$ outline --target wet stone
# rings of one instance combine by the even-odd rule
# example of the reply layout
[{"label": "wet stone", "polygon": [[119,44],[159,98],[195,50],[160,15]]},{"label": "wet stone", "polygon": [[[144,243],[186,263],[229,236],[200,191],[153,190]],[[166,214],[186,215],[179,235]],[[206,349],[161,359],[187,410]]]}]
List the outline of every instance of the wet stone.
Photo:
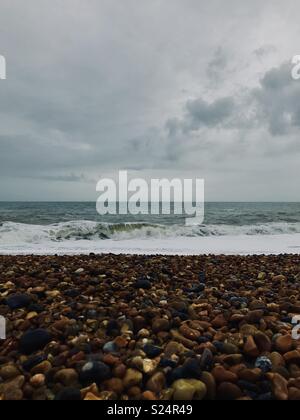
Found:
[{"label": "wet stone", "polygon": [[80,379],[83,384],[88,384],[95,383],[99,384],[104,381],[111,378],[111,370],[109,366],[101,362],[87,362],[83,367],[80,374]]},{"label": "wet stone", "polygon": [[25,294],[15,294],[17,295],[10,296],[7,300],[6,302],[10,309],[12,310],[16,310],[24,308],[26,308],[30,305],[32,300],[30,296]]},{"label": "wet stone", "polygon": [[42,329],[39,329],[35,330],[29,331],[22,336],[19,343],[19,349],[21,353],[26,354],[31,354],[39,350],[42,350],[50,342],[52,338],[50,333],[46,330]]}]

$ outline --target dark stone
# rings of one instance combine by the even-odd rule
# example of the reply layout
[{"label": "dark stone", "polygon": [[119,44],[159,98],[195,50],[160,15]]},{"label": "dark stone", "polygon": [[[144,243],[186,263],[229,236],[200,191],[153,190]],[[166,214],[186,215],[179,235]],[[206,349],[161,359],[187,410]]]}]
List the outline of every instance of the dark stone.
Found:
[{"label": "dark stone", "polygon": [[35,303],[31,303],[28,308],[28,311],[33,312],[41,313],[44,312],[45,309],[43,305]]},{"label": "dark stone", "polygon": [[55,398],[56,401],[81,401],[81,394],[80,390],[72,388],[66,388],[59,392]]},{"label": "dark stone", "polygon": [[202,374],[202,370],[200,365],[199,360],[195,359],[190,359],[186,361],[182,367],[184,376],[184,379],[198,379],[198,381]]},{"label": "dark stone", "polygon": [[116,320],[110,320],[108,323],[107,328],[107,332],[106,330],[108,336],[118,335],[120,331],[120,327]]},{"label": "dark stone", "polygon": [[103,347],[103,352],[106,353],[117,353],[118,351],[119,350],[117,345],[113,342],[110,342],[106,343]]},{"label": "dark stone", "polygon": [[176,381],[182,379],[195,379],[200,380],[202,373],[202,371],[199,364],[199,361],[195,359],[189,359],[191,360],[187,360],[183,366],[179,367],[168,373],[167,379],[169,384],[171,385],[172,384]]},{"label": "dark stone", "polygon": [[202,336],[198,338],[197,341],[198,344],[205,344],[210,341],[207,337]]},{"label": "dark stone", "polygon": [[242,389],[251,392],[256,395],[259,394],[260,391],[258,386],[254,384],[247,381],[241,381],[243,380],[239,381],[238,382],[238,386]]},{"label": "dark stone", "polygon": [[204,272],[200,272],[199,275],[199,282],[203,284],[207,283],[206,282],[206,273]]},{"label": "dark stone", "polygon": [[64,294],[66,297],[75,298],[79,296],[80,295],[80,291],[77,289],[69,289],[71,290],[66,290],[64,293]]},{"label": "dark stone", "polygon": [[264,373],[267,373],[271,371],[273,367],[272,363],[270,359],[266,357],[260,357],[256,360],[255,364],[255,368],[261,369]]},{"label": "dark stone", "polygon": [[22,366],[25,371],[29,372],[36,366],[40,364],[46,360],[47,360],[47,357],[45,356],[35,356],[30,358],[25,362],[24,362]]},{"label": "dark stone", "polygon": [[173,318],[177,318],[177,317],[181,319],[182,321],[186,321],[189,320],[189,316],[186,313],[180,312],[173,310],[172,312],[172,316]]},{"label": "dark stone", "polygon": [[149,344],[148,344],[144,346],[143,350],[150,359],[152,359],[157,357],[161,354],[163,350],[159,347]]},{"label": "dark stone", "polygon": [[152,288],[152,285],[150,281],[146,279],[139,279],[135,284],[135,288],[137,289],[141,289],[148,290]]},{"label": "dark stone", "polygon": [[92,362],[89,362],[84,365],[80,374],[80,378],[81,382],[85,385],[89,385],[94,383],[99,384],[106,380],[110,379],[112,375],[111,374],[111,370],[109,366],[104,363],[100,362],[94,362],[96,361]]},{"label": "dark stone", "polygon": [[27,308],[30,304],[32,300],[31,297],[25,294],[17,294],[8,298],[6,301],[7,304],[11,310],[15,310],[25,308]]},{"label": "dark stone", "polygon": [[258,397],[257,400],[260,401],[272,401],[274,399],[272,394],[271,392],[269,393],[263,394]]},{"label": "dark stone", "polygon": [[26,354],[28,355],[42,349],[50,342],[52,338],[49,332],[45,330],[41,329],[36,329],[38,330],[31,330],[25,333],[21,338],[19,344],[19,349],[22,354]]},{"label": "dark stone", "polygon": [[214,359],[214,357],[212,353],[209,349],[205,349],[202,355],[200,362],[200,366],[203,371],[211,371],[213,365]]},{"label": "dark stone", "polygon": [[162,359],[161,359],[160,363],[160,367],[164,368],[168,368],[169,367],[173,369],[175,369],[177,365],[178,364],[174,361],[169,359],[164,358]]}]

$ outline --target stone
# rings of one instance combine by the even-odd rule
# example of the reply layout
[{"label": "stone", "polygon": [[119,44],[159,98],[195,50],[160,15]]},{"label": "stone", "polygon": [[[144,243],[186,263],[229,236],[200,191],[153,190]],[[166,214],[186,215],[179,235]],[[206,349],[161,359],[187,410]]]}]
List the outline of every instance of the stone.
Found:
[{"label": "stone", "polygon": [[295,350],[296,351],[287,352],[289,353],[284,354],[284,359],[287,364],[295,364],[300,365],[300,352]]},{"label": "stone", "polygon": [[172,384],[172,388],[174,391],[173,400],[178,401],[183,401],[202,400],[205,398],[207,391],[206,385],[202,382],[197,380],[192,379],[186,380],[188,379],[181,379]]},{"label": "stone", "polygon": [[157,360],[149,359],[143,359],[142,362],[142,369],[145,374],[151,374],[157,369],[158,365],[159,364]]},{"label": "stone", "polygon": [[170,323],[167,319],[161,318],[154,320],[152,324],[152,329],[155,334],[161,332],[168,332],[170,329]]},{"label": "stone", "polygon": [[140,372],[134,369],[128,369],[123,380],[124,387],[126,388],[130,388],[135,386],[139,386],[142,382],[143,378],[143,374]]},{"label": "stone", "polygon": [[245,369],[241,371],[240,371],[238,375],[241,380],[246,381],[251,383],[255,383],[259,381],[261,379],[262,375],[262,370],[258,368],[254,368],[256,369]]},{"label": "stone", "polygon": [[153,392],[149,391],[145,391],[142,395],[142,399],[146,401],[155,401],[157,400],[156,396]]},{"label": "stone", "polygon": [[151,391],[155,394],[162,392],[166,385],[166,380],[165,375],[161,372],[157,372],[150,378],[146,385],[146,389]]},{"label": "stone", "polygon": [[20,375],[15,378],[0,384],[0,395],[3,394],[5,400],[18,400],[23,398],[23,394],[22,389],[25,383],[25,377],[22,375]]},{"label": "stone", "polygon": [[118,353],[119,348],[118,347],[116,343],[114,342],[110,342],[106,343],[103,347],[103,352],[106,353]]},{"label": "stone", "polygon": [[138,289],[150,290],[152,287],[152,286],[151,282],[145,279],[139,279],[135,284],[135,288]]},{"label": "stone", "polygon": [[157,357],[161,354],[163,350],[159,347],[155,346],[151,344],[148,344],[143,347],[143,351],[144,351],[148,358],[152,359]]},{"label": "stone", "polygon": [[56,395],[55,400],[60,401],[81,401],[81,393],[79,389],[73,388],[65,388]]},{"label": "stone", "polygon": [[215,378],[216,382],[220,383],[225,382],[232,382],[234,383],[238,381],[238,376],[234,373],[227,370],[222,366],[217,366],[213,369],[212,374],[214,378]]},{"label": "stone", "polygon": [[35,366],[31,369],[31,374],[33,375],[38,374],[42,374],[46,375],[50,372],[52,368],[52,364],[47,360],[45,360],[39,364]]},{"label": "stone", "polygon": [[228,382],[224,382],[219,385],[219,386],[217,390],[217,395],[218,399],[223,400],[237,400],[243,397],[243,393],[240,388],[236,385],[232,383]]},{"label": "stone", "polygon": [[206,348],[203,353],[200,360],[200,367],[202,370],[203,371],[209,371],[211,370],[213,365],[214,357],[211,351],[211,350]]},{"label": "stone", "polygon": [[265,334],[261,332],[258,332],[258,333],[254,335],[254,340],[261,354],[262,353],[267,353],[271,352],[272,348],[272,343],[269,337]]},{"label": "stone", "polygon": [[288,399],[291,401],[300,401],[300,389],[294,387],[290,387],[288,390]]},{"label": "stone", "polygon": [[227,326],[227,321],[223,315],[222,314],[217,316],[212,320],[212,326],[215,328],[219,329],[224,327]]},{"label": "stone", "polygon": [[8,305],[10,309],[14,311],[19,309],[26,308],[31,304],[32,300],[32,299],[29,295],[25,294],[17,294],[7,298],[6,304]]},{"label": "stone", "polygon": [[253,310],[255,311],[250,311],[246,317],[246,321],[250,324],[256,324],[260,322],[264,315],[264,311],[262,310]]},{"label": "stone", "polygon": [[45,375],[41,374],[37,374],[30,378],[30,384],[35,388],[40,388],[45,385],[46,379]]},{"label": "stone", "polygon": [[283,275],[276,275],[278,276],[274,276],[272,279],[273,282],[283,282],[287,281],[287,278]]},{"label": "stone", "polygon": [[180,327],[179,331],[183,336],[189,340],[193,341],[197,341],[201,335],[201,334],[199,331],[189,328],[187,324],[185,324]]},{"label": "stone", "polygon": [[278,352],[282,354],[288,353],[288,352],[292,350],[293,346],[293,340],[291,336],[292,335],[283,335],[285,336],[280,336],[276,339],[275,343],[275,347]]},{"label": "stone", "polygon": [[111,378],[111,370],[109,366],[101,362],[87,362],[83,367],[80,374],[80,381],[84,384],[93,384],[91,383],[101,384],[102,382]]},{"label": "stone", "polygon": [[267,276],[265,272],[260,272],[258,275],[257,279],[261,281],[264,281],[265,280]]},{"label": "stone", "polygon": [[255,365],[255,366],[258,370],[259,368],[263,373],[267,373],[271,371],[273,367],[273,364],[271,360],[267,357],[260,357],[256,360]]},{"label": "stone", "polygon": [[40,350],[44,349],[46,345],[50,343],[52,338],[50,333],[46,330],[42,329],[38,329],[34,330],[31,330],[25,333],[21,338],[19,344],[19,349],[22,354],[30,355],[31,354],[39,350]]},{"label": "stone", "polygon": [[0,377],[5,381],[11,379],[13,379],[21,374],[20,373],[19,369],[16,366],[9,364],[10,365],[2,366],[0,369]]},{"label": "stone", "polygon": [[254,358],[259,356],[259,351],[253,337],[252,336],[248,336],[246,342],[244,346],[244,352],[247,356],[252,357]]},{"label": "stone", "polygon": [[119,396],[123,393],[124,389],[123,381],[121,379],[117,378],[113,378],[105,382],[105,389],[106,389],[115,393]]},{"label": "stone", "polygon": [[216,398],[216,392],[217,390],[216,383],[215,379],[211,373],[207,372],[203,372],[203,373],[201,376],[201,380],[206,386],[207,390],[206,399],[209,400],[215,400]]},{"label": "stone", "polygon": [[280,401],[287,401],[288,399],[288,384],[287,380],[280,375],[276,373],[271,373],[267,374],[269,379],[271,380],[272,386],[272,391],[276,399]]},{"label": "stone", "polygon": [[72,387],[72,386],[77,384],[78,382],[79,376],[75,369],[62,369],[55,374],[54,379],[55,382],[59,382],[63,384],[64,386],[68,387]]}]

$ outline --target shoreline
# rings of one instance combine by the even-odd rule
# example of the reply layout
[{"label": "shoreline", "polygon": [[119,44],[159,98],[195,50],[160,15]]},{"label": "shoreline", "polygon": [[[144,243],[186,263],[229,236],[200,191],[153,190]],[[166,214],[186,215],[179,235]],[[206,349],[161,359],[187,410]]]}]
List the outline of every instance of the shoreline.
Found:
[{"label": "shoreline", "polygon": [[300,313],[300,255],[244,256],[211,255],[207,256],[136,256],[108,254],[104,255],[56,256],[0,256],[0,315],[7,319],[7,340],[0,343],[0,400],[170,400],[300,400],[300,342],[292,339],[292,318]]},{"label": "shoreline", "polygon": [[206,255],[263,255],[300,254],[300,234],[282,234],[280,235],[250,235],[228,236],[188,237],[135,239],[125,240],[87,240],[51,241],[44,243],[21,243],[10,245],[9,243],[4,246],[0,246],[0,255],[74,255],[105,254],[149,255],[189,256]]}]

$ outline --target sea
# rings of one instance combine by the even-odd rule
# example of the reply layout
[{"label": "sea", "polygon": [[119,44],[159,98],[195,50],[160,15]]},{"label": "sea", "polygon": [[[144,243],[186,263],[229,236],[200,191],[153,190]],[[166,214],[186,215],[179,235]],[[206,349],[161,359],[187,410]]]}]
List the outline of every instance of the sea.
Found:
[{"label": "sea", "polygon": [[95,202],[0,202],[0,255],[36,254],[43,255],[73,255],[94,253],[187,255],[212,254],[252,254],[300,254],[300,203],[205,203],[205,221],[201,225],[185,226],[185,216],[173,215],[135,215],[121,216],[111,215],[101,216],[97,213]]}]

